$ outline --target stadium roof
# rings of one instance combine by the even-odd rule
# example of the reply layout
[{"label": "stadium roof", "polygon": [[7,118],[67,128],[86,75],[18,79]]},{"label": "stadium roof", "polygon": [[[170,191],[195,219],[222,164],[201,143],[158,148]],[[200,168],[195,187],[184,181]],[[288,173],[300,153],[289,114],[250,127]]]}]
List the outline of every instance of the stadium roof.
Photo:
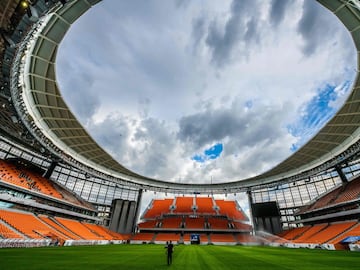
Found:
[{"label": "stadium roof", "polygon": [[[194,191],[211,190],[226,190],[230,187],[241,189],[248,187],[279,181],[302,173],[318,167],[340,155],[359,140],[360,108],[359,62],[355,81],[351,93],[344,105],[330,121],[307,143],[295,153],[272,169],[260,175],[246,179],[239,179],[235,182],[212,184],[186,184],[172,183],[157,179],[152,179],[129,170],[120,164],[96,143],[82,126],[65,103],[57,83],[55,69],[57,50],[62,39],[72,24],[85,12],[101,0],[78,0],[70,1],[64,5],[59,5],[37,22],[24,45],[23,52],[18,52],[18,61],[19,75],[17,79],[18,96],[12,96],[23,100],[17,105],[21,108],[22,119],[28,122],[30,127],[41,131],[42,135],[37,137],[44,141],[50,141],[59,157],[63,159],[68,156],[89,168],[116,178],[140,185],[151,187],[171,188],[175,190],[193,189]],[[342,22],[351,34],[358,52],[360,47],[360,5],[358,1],[338,0],[329,1],[320,0],[318,1],[336,15]],[[47,147],[52,147],[49,143]]]}]

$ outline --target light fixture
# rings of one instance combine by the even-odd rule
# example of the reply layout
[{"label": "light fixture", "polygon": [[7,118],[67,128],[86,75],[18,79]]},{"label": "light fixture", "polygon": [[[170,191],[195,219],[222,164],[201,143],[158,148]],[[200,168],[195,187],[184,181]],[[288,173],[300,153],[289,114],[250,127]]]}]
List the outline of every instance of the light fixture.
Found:
[{"label": "light fixture", "polygon": [[27,9],[29,6],[29,2],[24,0],[20,2],[20,6],[24,9]]}]

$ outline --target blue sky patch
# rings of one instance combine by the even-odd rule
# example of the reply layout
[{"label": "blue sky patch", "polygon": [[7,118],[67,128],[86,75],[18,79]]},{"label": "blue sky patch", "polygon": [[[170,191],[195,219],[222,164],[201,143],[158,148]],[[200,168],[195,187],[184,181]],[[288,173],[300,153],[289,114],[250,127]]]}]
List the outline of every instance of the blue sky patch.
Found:
[{"label": "blue sky patch", "polygon": [[[298,138],[299,138],[298,142],[290,147],[290,150],[294,152],[300,148],[304,144],[319,130],[331,119],[338,109],[330,106],[330,102],[335,101],[338,97],[336,90],[336,86],[331,85],[327,84],[323,89],[318,89],[318,94],[311,99],[309,103],[305,104],[300,115],[302,115],[296,122],[287,126],[289,133]],[[346,89],[346,93],[350,88],[350,82],[346,81],[341,87]]]},{"label": "blue sky patch", "polygon": [[195,162],[203,163],[208,160],[213,160],[218,158],[219,157],[223,150],[223,145],[222,143],[218,143],[209,148],[204,150],[205,151],[201,154],[197,154],[192,157],[192,160],[197,161]]}]

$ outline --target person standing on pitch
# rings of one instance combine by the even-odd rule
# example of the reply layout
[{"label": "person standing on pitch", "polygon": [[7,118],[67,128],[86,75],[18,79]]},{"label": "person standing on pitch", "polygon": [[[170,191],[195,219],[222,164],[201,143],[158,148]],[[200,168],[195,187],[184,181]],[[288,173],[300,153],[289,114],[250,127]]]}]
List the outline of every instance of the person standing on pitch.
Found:
[{"label": "person standing on pitch", "polygon": [[172,260],[173,246],[172,241],[169,241],[169,242],[166,247],[167,249],[167,263],[168,265],[172,264]]}]

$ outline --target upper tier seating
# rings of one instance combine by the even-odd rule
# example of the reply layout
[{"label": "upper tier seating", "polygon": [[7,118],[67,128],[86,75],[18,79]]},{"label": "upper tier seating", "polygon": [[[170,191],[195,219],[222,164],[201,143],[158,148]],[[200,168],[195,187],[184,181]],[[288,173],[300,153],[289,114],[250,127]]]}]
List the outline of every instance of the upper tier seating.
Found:
[{"label": "upper tier seating", "polygon": [[145,212],[144,217],[145,219],[149,219],[159,217],[170,212],[170,205],[172,204],[173,200],[174,199],[168,199],[158,200],[158,199],[152,201],[152,207]]},{"label": "upper tier seating", "polygon": [[54,187],[48,180],[41,176],[31,171],[20,165],[16,165],[6,161],[0,159],[0,178],[2,180],[21,187],[48,195],[57,198],[62,199],[63,197]]},{"label": "upper tier seating", "polygon": [[45,178],[37,172],[32,171],[31,166],[16,160],[6,161],[0,159],[0,180],[19,187],[29,190],[41,193],[52,197],[66,201],[76,205],[83,206],[92,210],[93,206],[91,204],[81,199],[79,199],[73,194],[67,190],[49,180]]},{"label": "upper tier seating", "polygon": [[330,192],[324,195],[320,198],[311,204],[302,208],[300,212],[300,214],[308,211],[314,210],[333,205],[353,200],[358,199],[360,198],[360,177],[358,178],[353,180],[336,188]]},{"label": "upper tier seating", "polygon": [[199,214],[212,214],[212,215],[216,214],[216,212],[213,207],[213,199],[208,197],[196,197],[196,204],[197,208],[196,212]]},{"label": "upper tier seating", "polygon": [[243,212],[238,210],[237,207],[236,202],[234,201],[216,200],[216,204],[219,208],[219,212],[221,215],[225,215],[229,218],[231,219],[244,221],[247,220],[247,219],[244,213]]},{"label": "upper tier seating", "polygon": [[193,208],[192,210],[193,204],[193,197],[177,197],[176,200],[176,207],[173,211],[173,213],[183,213],[190,214],[194,212]]},{"label": "upper tier seating", "polygon": [[355,199],[359,199],[360,195],[360,178],[347,183],[347,184],[343,190],[339,195],[333,202],[334,204],[343,202],[348,201],[354,200]]}]

